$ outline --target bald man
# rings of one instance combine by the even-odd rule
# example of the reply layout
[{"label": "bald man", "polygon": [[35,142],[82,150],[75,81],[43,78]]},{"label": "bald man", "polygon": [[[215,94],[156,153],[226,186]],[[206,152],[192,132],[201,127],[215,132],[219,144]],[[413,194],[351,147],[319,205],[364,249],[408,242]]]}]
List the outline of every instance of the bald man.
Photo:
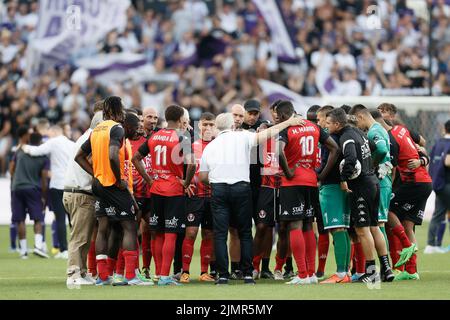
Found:
[{"label": "bald man", "polygon": [[241,129],[241,128],[244,122],[245,110],[243,106],[239,104],[236,104],[232,106],[231,111],[234,121],[234,130]]},{"label": "bald man", "polygon": [[151,107],[145,107],[143,110],[144,127],[145,135],[148,137],[155,129],[157,125],[158,119],[158,114],[155,108]]}]

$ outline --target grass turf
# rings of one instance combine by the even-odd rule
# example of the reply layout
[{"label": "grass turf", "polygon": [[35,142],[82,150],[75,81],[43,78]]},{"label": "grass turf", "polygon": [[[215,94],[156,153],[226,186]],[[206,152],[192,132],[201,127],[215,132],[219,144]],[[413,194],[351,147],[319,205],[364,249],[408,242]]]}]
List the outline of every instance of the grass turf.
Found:
[{"label": "grass turf", "polygon": [[[256,286],[246,286],[237,281],[231,281],[229,286],[217,287],[210,283],[199,283],[197,279],[199,272],[199,245],[200,241],[196,241],[196,248],[191,267],[192,280],[190,284],[177,287],[99,287],[91,286],[70,290],[66,288],[65,280],[66,260],[44,259],[30,255],[28,260],[20,260],[17,253],[8,253],[9,235],[8,226],[0,226],[0,241],[2,245],[0,249],[0,299],[84,299],[88,300],[99,299],[113,300],[118,299],[160,299],[180,300],[191,299],[212,300],[216,299],[233,300],[259,300],[272,299],[279,300],[336,299],[360,299],[364,300],[387,299],[450,299],[450,253],[444,254],[423,255],[423,249],[426,244],[426,232],[429,225],[425,224],[417,229],[417,236],[420,249],[418,255],[420,281],[406,281],[381,284],[381,288],[371,290],[363,284],[323,285],[303,286],[288,286],[281,282],[265,280],[258,280]],[[331,276],[335,267],[332,244],[330,248],[326,269],[326,274]],[[28,227],[27,231],[29,248],[33,245],[33,235],[32,228]],[[50,230],[47,230],[47,243],[50,244]],[[446,235],[444,244],[449,245],[449,236]]]}]

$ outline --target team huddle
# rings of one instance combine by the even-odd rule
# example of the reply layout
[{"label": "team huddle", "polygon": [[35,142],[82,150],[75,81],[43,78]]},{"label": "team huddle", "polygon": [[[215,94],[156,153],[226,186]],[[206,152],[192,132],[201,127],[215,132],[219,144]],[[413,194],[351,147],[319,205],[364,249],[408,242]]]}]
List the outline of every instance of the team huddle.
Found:
[{"label": "team huddle", "polygon": [[[385,281],[419,279],[414,231],[416,225],[421,225],[426,201],[431,192],[431,179],[426,169],[429,159],[423,147],[424,138],[397,122],[395,105],[383,104],[371,111],[361,104],[351,107],[313,106],[308,111],[306,120],[297,115],[291,101],[277,100],[270,107],[273,122],[261,121],[259,101],[249,100],[243,105],[234,105],[230,111],[234,121],[233,129],[263,132],[272,126],[284,123],[286,128],[253,148],[250,178],[253,220],[256,232],[253,238],[253,278],[248,280],[242,266],[238,226],[229,220],[229,254],[231,262],[229,278],[253,285],[258,278],[284,281],[291,285],[363,282],[374,283]],[[198,138],[189,125],[188,114],[184,108],[172,104],[165,109],[166,126],[157,129],[157,112],[140,113],[124,109],[120,97],[109,97],[102,102],[103,119],[93,130],[76,154],[75,162],[93,178],[92,186],[97,222],[95,245],[91,244],[87,265],[96,285],[154,285],[178,285],[191,282],[190,267],[196,239],[201,229],[200,259],[201,265],[200,281],[223,283],[217,273],[215,257],[215,213],[211,201],[213,197],[203,154],[208,152],[208,146],[220,133],[216,127],[216,117],[208,111],[202,114],[198,123]],[[330,277],[325,279],[325,269],[331,234],[337,271]],[[274,271],[269,268],[275,233],[277,237]],[[140,269],[139,246],[142,250],[143,264]],[[152,258],[154,262],[154,276],[149,272]],[[293,260],[298,271],[294,273]],[[173,275],[169,274],[173,263]],[[375,265],[378,256],[379,268]]]}]

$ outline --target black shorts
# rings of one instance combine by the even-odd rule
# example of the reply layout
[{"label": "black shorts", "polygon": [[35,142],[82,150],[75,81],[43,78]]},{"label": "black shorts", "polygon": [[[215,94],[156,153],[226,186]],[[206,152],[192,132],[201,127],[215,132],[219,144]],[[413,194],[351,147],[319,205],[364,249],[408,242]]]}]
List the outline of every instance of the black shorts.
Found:
[{"label": "black shorts", "polygon": [[359,180],[357,186],[356,184],[348,187],[353,191],[349,195],[349,204],[350,210],[351,226],[356,228],[367,227],[374,227],[378,226],[378,210],[380,198],[380,189],[378,181],[370,177],[364,177]]},{"label": "black shorts", "polygon": [[150,230],[153,231],[169,233],[182,233],[185,231],[186,217],[186,201],[185,196],[174,196],[168,197],[155,194],[151,194],[151,212],[149,220]]},{"label": "black shorts", "polygon": [[201,225],[202,229],[212,229],[212,221],[211,202],[209,197],[190,197],[192,198],[187,198],[186,203],[187,210],[186,211],[186,227],[198,227]]},{"label": "black shorts", "polygon": [[315,212],[318,212],[319,208],[319,192],[317,187],[305,186],[289,186],[280,188],[280,200],[279,221],[294,221],[303,220],[306,222],[310,222],[314,221]]},{"label": "black shorts", "polygon": [[262,223],[270,227],[275,227],[275,221],[278,221],[279,215],[278,208],[279,210],[279,189],[266,187],[260,187],[259,195],[256,207],[256,213],[253,217],[256,225]]},{"label": "black shorts", "polygon": [[112,221],[117,221],[136,220],[136,215],[133,199],[128,189],[122,190],[115,186],[103,187],[97,179],[94,179],[92,187],[92,191],[95,198],[95,209],[96,217],[102,217],[107,216]]},{"label": "black shorts", "polygon": [[393,196],[391,200],[389,210],[394,213],[398,217],[400,221],[407,220],[411,221],[418,225],[422,224],[424,212],[427,200],[432,191],[431,183],[401,183],[397,189],[393,190]]},{"label": "black shorts", "polygon": [[325,229],[324,228],[324,224],[323,219],[322,210],[320,206],[320,200],[319,202],[318,209],[319,210],[315,211],[315,220],[317,224],[318,233],[321,234],[325,234],[329,231]]},{"label": "black shorts", "polygon": [[141,211],[143,216],[147,215],[150,213],[151,209],[151,198],[135,198],[136,201]]}]

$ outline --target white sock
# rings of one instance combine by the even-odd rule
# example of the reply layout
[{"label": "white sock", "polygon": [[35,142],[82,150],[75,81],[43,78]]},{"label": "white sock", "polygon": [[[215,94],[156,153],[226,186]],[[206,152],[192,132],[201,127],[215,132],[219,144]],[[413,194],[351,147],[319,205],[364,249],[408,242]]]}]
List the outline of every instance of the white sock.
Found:
[{"label": "white sock", "polygon": [[363,273],[356,273],[357,276],[360,277],[365,274]]},{"label": "white sock", "polygon": [[344,272],[336,272],[336,274],[340,279],[341,277],[341,279],[345,277],[346,273]]},{"label": "white sock", "polygon": [[26,253],[27,253],[27,240],[25,239],[20,239],[19,242],[20,248],[20,252],[22,255]]},{"label": "white sock", "polygon": [[43,238],[42,234],[35,234],[35,247],[39,249],[42,249],[43,245]]}]

